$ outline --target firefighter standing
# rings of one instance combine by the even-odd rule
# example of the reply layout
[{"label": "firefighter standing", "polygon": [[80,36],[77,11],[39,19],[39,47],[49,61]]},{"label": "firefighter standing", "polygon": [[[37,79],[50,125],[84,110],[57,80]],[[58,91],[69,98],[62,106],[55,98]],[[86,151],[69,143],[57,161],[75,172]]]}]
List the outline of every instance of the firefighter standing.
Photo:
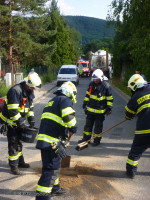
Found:
[{"label": "firefighter standing", "polygon": [[41,85],[41,80],[37,73],[33,72],[34,73],[30,72],[28,76],[24,80],[17,84],[11,87],[7,94],[2,112],[1,114],[0,112],[0,120],[2,124],[6,124],[7,125],[8,153],[8,158],[9,164],[11,171],[14,175],[21,175],[20,171],[18,167],[23,168],[29,168],[30,166],[29,164],[25,163],[22,151],[21,132],[24,130],[26,117],[27,117],[29,124],[33,127],[35,122],[33,108],[33,103],[34,95],[33,91],[35,87],[37,87]]},{"label": "firefighter standing", "polygon": [[36,148],[41,149],[42,165],[42,174],[38,182],[36,192],[36,200],[50,200],[52,195],[61,195],[67,192],[64,189],[60,187],[59,180],[58,176],[61,162],[61,158],[62,159],[66,157],[65,145],[64,143],[68,136],[72,136],[76,131],[76,123],[75,112],[72,107],[73,106],[73,102],[76,103],[76,93],[77,91],[75,85],[71,82],[64,82],[58,90],[54,93],[56,96],[48,102],[43,111],[39,132],[37,139],[37,143]]},{"label": "firefighter standing", "polygon": [[135,74],[129,79],[128,83],[128,87],[131,89],[132,93],[131,99],[129,101],[126,107],[125,106],[126,112],[126,119],[130,120],[131,119],[136,115],[137,115],[137,120],[135,134],[131,149],[129,153],[128,158],[126,164],[126,173],[129,178],[134,178],[135,175],[137,171],[137,168],[139,160],[142,154],[146,149],[150,147],[150,88],[147,83],[140,74]]},{"label": "firefighter standing", "polygon": [[[92,80],[94,80],[90,83],[84,99],[83,106],[83,110],[84,108],[86,115],[87,113],[86,122],[86,123],[84,127],[83,138],[77,142],[80,143],[86,141],[90,139],[92,135],[92,130],[94,125],[94,134],[93,135],[94,137],[101,133],[103,128],[103,122],[105,118],[105,115],[111,114],[113,103],[113,99],[110,85],[109,85],[108,81],[104,81],[104,76],[102,70],[98,69],[94,71],[92,75]],[[99,136],[94,139],[93,147],[99,145],[101,140],[101,136]]]}]

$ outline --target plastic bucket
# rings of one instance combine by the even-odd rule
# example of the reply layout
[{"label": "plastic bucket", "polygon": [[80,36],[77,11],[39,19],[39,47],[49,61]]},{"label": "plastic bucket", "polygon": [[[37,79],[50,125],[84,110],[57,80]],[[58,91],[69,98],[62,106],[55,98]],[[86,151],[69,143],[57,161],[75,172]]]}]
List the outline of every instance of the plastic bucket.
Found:
[{"label": "plastic bucket", "polygon": [[26,127],[24,131],[24,132],[21,133],[21,139],[23,142],[30,143],[34,143],[34,141],[38,132],[38,128],[33,127],[35,128],[33,128],[29,127]]}]

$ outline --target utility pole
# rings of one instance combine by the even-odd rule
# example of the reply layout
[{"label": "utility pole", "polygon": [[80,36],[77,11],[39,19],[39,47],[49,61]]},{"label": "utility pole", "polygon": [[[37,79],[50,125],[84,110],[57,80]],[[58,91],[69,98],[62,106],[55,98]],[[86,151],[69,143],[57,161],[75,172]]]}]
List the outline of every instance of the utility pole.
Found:
[{"label": "utility pole", "polygon": [[10,0],[9,3],[10,10],[9,15],[10,20],[9,23],[9,68],[11,72],[11,74],[12,86],[14,83],[14,74],[13,70],[12,57],[12,31],[11,27],[12,17],[12,1]]},{"label": "utility pole", "polygon": [[89,70],[91,70],[91,63],[92,57],[92,53],[93,52],[89,51]]}]

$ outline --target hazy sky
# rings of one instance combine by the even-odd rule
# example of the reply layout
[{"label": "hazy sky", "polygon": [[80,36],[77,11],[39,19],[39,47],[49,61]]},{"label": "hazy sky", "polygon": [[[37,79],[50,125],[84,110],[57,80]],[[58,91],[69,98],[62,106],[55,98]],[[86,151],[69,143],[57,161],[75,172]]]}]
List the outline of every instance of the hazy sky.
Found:
[{"label": "hazy sky", "polygon": [[98,18],[102,19],[106,19],[107,14],[109,9],[109,5],[111,4],[112,0],[58,0],[58,6],[60,10],[61,14],[66,15],[73,15],[86,16]]}]

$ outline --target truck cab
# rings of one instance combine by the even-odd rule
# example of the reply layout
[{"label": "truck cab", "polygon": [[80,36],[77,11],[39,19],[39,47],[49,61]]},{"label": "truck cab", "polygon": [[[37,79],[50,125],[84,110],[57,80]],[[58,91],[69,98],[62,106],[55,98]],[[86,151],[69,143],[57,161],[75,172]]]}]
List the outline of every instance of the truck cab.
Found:
[{"label": "truck cab", "polygon": [[77,66],[78,72],[80,77],[86,76],[86,77],[90,76],[89,63],[89,61],[86,61],[80,60],[78,61],[77,62]]}]

